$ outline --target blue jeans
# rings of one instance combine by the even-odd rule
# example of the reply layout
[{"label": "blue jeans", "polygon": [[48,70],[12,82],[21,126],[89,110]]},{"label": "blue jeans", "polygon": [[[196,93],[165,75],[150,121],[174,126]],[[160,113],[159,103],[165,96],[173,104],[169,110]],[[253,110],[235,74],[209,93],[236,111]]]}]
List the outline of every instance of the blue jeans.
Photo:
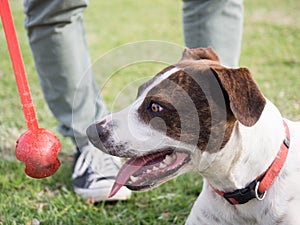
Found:
[{"label": "blue jeans", "polygon": [[[64,136],[75,137],[77,146],[81,147],[87,144],[88,140],[86,136],[86,128],[96,120],[99,120],[107,114],[106,108],[103,102],[99,97],[99,89],[95,81],[91,68],[91,61],[85,37],[82,13],[87,6],[87,0],[25,0],[24,5],[26,17],[25,21],[25,25],[34,59],[36,68],[38,74],[44,97],[50,109],[59,122],[59,130]],[[74,126],[73,120],[76,120],[76,126]],[[81,82],[83,78],[84,82]]]},{"label": "blue jeans", "polygon": [[202,47],[206,47],[210,46],[214,48],[223,64],[230,67],[237,67],[239,60],[241,46],[243,26],[243,0],[183,0],[183,24],[185,43],[187,47],[191,48]]}]

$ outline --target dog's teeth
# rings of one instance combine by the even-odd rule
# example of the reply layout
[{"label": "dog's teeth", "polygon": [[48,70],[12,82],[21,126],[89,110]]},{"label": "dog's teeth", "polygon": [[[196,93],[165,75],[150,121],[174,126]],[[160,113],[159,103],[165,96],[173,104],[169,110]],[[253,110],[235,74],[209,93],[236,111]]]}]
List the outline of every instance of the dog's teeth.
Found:
[{"label": "dog's teeth", "polygon": [[151,173],[151,170],[149,169],[147,169],[146,173]]},{"label": "dog's teeth", "polygon": [[137,181],[138,178],[133,176],[130,176],[130,180],[133,182]]},{"label": "dog's teeth", "polygon": [[164,168],[167,166],[165,163],[161,162],[159,166],[159,168],[163,169]]},{"label": "dog's teeth", "polygon": [[174,161],[177,157],[176,154],[173,153],[171,156]]},{"label": "dog's teeth", "polygon": [[158,170],[158,167],[155,166],[151,169],[154,171]]},{"label": "dog's teeth", "polygon": [[165,160],[164,158],[163,162],[168,165],[169,164],[173,161],[173,159],[170,155],[166,155]]}]

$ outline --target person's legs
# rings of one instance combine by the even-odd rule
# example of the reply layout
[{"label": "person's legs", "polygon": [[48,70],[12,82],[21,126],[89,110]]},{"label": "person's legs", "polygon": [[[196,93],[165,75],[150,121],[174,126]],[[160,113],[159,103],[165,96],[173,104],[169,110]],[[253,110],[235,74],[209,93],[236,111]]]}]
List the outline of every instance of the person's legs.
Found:
[{"label": "person's legs", "polygon": [[[87,7],[87,0],[25,0],[24,4],[26,17],[25,24],[36,67],[45,99],[50,109],[59,122],[59,130],[64,136],[68,136],[75,140],[77,151],[76,163],[73,174],[75,191],[85,198],[93,197],[97,200],[103,200],[103,195],[99,196],[95,196],[103,186],[107,189],[112,185],[112,181],[119,168],[115,159],[107,155],[89,145],[86,135],[86,129],[90,124],[96,120],[100,120],[107,112],[106,108],[102,100],[98,96],[99,90],[91,70],[91,62],[85,36],[82,11]],[[104,181],[103,177],[111,179],[110,182]],[[103,166],[108,164],[115,165],[114,168],[107,166]],[[105,190],[105,194],[110,190]],[[126,197],[130,196],[126,193]]]},{"label": "person's legs", "polygon": [[[26,0],[25,5],[26,20],[25,24],[28,34],[29,40],[44,96],[51,110],[60,123],[59,128],[60,132],[65,136],[74,137],[75,131],[78,147],[82,147],[88,143],[85,132],[88,125],[92,123],[95,119],[99,119],[107,113],[105,106],[102,101],[97,98],[99,90],[93,77],[92,70],[88,70],[91,65],[91,62],[85,38],[82,13],[87,5],[85,0],[74,0],[70,1],[54,0]],[[72,112],[76,119],[82,119],[83,123],[76,123],[76,127],[72,127]],[[76,90],[81,92],[76,95],[76,108],[73,107],[73,102]],[[81,90],[75,89],[84,75],[84,82],[80,83]],[[96,106],[98,110],[94,115],[90,110]]]},{"label": "person's legs", "polygon": [[224,65],[237,68],[239,60],[241,45],[243,26],[243,0],[183,0],[183,24],[185,43],[187,47],[191,48],[206,47],[210,46],[214,48]]}]

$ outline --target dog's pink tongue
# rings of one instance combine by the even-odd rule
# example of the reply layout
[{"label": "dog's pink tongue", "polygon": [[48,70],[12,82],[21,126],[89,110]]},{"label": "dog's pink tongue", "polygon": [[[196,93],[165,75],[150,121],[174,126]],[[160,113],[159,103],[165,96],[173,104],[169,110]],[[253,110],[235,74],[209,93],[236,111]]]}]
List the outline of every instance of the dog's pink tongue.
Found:
[{"label": "dog's pink tongue", "polygon": [[130,178],[131,174],[132,175],[139,170],[144,166],[153,160],[158,159],[166,155],[166,153],[160,152],[162,153],[157,153],[145,156],[146,157],[140,157],[129,159],[122,167],[119,172],[117,176],[114,184],[109,195],[109,198],[114,196],[121,188]]},{"label": "dog's pink tongue", "polygon": [[134,158],[127,161],[122,167],[119,172],[117,176],[114,184],[109,195],[109,198],[113,197],[121,188],[129,179],[131,175],[132,175],[136,172],[143,166],[147,163],[147,159],[146,161],[145,158],[141,157],[137,158]]}]

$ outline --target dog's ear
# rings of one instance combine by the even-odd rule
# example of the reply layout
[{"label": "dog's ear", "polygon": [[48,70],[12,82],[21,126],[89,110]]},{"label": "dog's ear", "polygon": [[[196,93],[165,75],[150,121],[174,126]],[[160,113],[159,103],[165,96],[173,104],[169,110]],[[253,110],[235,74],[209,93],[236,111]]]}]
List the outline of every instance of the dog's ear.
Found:
[{"label": "dog's ear", "polygon": [[216,75],[219,82],[222,86],[227,94],[229,98],[230,108],[237,120],[244,125],[249,127],[254,125],[257,122],[261,115],[266,103],[265,99],[252,77],[250,71],[246,68],[242,68],[234,69],[222,67],[211,68]]},{"label": "dog's ear", "polygon": [[206,48],[197,48],[193,49],[185,48],[184,53],[183,51],[183,55],[181,59],[182,60],[198,60],[205,59],[215,61],[220,63],[220,62],[219,58],[214,50],[210,47]]}]

